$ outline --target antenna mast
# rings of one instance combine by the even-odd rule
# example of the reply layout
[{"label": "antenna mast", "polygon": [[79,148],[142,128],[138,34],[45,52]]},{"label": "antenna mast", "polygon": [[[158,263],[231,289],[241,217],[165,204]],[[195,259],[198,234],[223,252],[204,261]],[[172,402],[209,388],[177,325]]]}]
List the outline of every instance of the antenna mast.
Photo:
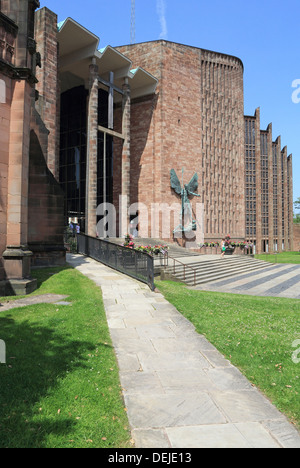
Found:
[{"label": "antenna mast", "polygon": [[135,0],[131,0],[131,25],[130,38],[131,44],[134,44],[135,42]]}]

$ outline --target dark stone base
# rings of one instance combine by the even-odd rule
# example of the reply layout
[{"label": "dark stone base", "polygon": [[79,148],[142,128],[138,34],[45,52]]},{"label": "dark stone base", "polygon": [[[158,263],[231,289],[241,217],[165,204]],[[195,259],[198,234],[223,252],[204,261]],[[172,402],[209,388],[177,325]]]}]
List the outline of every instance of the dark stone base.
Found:
[{"label": "dark stone base", "polygon": [[32,253],[28,248],[28,246],[20,245],[22,246],[7,246],[6,250],[2,254],[5,272],[5,276],[8,280],[15,279],[21,279],[30,278],[30,265],[31,261]]},{"label": "dark stone base", "polygon": [[31,261],[31,267],[34,268],[41,267],[45,267],[64,266],[66,263],[66,250],[67,250],[63,244],[44,244],[30,243],[30,249],[33,254]]},{"label": "dark stone base", "polygon": [[9,280],[5,280],[0,282],[0,296],[20,296],[27,295],[35,291],[37,287],[37,279],[11,279]]}]

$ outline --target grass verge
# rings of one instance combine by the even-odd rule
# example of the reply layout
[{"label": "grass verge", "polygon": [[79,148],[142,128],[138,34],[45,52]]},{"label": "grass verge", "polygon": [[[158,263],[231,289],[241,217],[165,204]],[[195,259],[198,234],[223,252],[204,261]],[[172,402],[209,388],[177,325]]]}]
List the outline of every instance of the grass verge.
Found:
[{"label": "grass verge", "polygon": [[6,364],[0,364],[0,448],[93,448],[130,447],[130,435],[128,419],[122,398],[117,364],[109,333],[100,289],[91,281],[72,268],[62,268],[35,270],[31,273],[38,279],[38,290],[35,294],[53,293],[58,294],[67,294],[71,306],[44,304],[12,309],[6,312],[0,312],[0,338],[6,342]]},{"label": "grass verge", "polygon": [[300,386],[300,300],[292,299],[248,296],[191,290],[182,284],[169,281],[157,281],[156,285],[170,303],[174,305],[196,328],[197,332],[205,336],[234,366],[238,367],[245,376],[267,396],[278,409],[282,412],[300,429],[300,400],[299,396]]},{"label": "grass verge", "polygon": [[266,261],[272,263],[285,263],[300,264],[300,252],[281,252],[283,253],[271,254],[266,253],[264,254],[259,254],[255,255],[255,258]]}]

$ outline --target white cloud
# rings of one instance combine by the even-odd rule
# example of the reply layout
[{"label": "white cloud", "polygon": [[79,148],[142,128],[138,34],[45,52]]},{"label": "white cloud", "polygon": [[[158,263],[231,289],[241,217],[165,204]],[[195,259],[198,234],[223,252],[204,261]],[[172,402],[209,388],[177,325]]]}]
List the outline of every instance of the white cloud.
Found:
[{"label": "white cloud", "polygon": [[157,12],[158,14],[161,27],[160,39],[167,39],[168,33],[166,17],[166,0],[157,0]]}]

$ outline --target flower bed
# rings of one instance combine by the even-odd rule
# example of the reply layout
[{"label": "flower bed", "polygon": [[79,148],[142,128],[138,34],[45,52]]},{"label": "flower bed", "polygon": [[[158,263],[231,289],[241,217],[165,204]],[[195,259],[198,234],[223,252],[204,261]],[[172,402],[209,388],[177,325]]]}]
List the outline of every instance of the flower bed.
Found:
[{"label": "flower bed", "polygon": [[[232,254],[233,252],[246,254],[252,252],[253,244],[245,241],[232,241],[230,235],[225,236],[225,244],[227,253],[228,253]],[[217,253],[218,253],[218,249],[220,246],[220,242],[211,241],[209,242],[207,241],[202,244],[199,244],[200,249],[206,253],[206,254]],[[239,251],[236,250],[239,249]]]},{"label": "flower bed", "polygon": [[166,255],[168,251],[169,247],[166,245],[157,245],[153,246],[149,245],[145,245],[135,246],[133,239],[133,238],[134,237],[129,234],[128,233],[125,237],[125,241],[123,244],[123,246],[142,252],[147,253],[153,256],[154,255],[163,254],[161,255]]},{"label": "flower bed", "polygon": [[145,252],[150,254],[151,255],[157,255],[160,253],[164,255],[166,254],[168,250],[168,246],[164,245],[157,245],[153,246],[149,245],[147,246],[141,245],[143,246],[139,246],[135,247],[135,250]]},{"label": "flower bed", "polygon": [[129,234],[128,233],[125,237],[125,242],[123,244],[124,247],[127,247],[133,249],[134,247],[133,236]]}]

